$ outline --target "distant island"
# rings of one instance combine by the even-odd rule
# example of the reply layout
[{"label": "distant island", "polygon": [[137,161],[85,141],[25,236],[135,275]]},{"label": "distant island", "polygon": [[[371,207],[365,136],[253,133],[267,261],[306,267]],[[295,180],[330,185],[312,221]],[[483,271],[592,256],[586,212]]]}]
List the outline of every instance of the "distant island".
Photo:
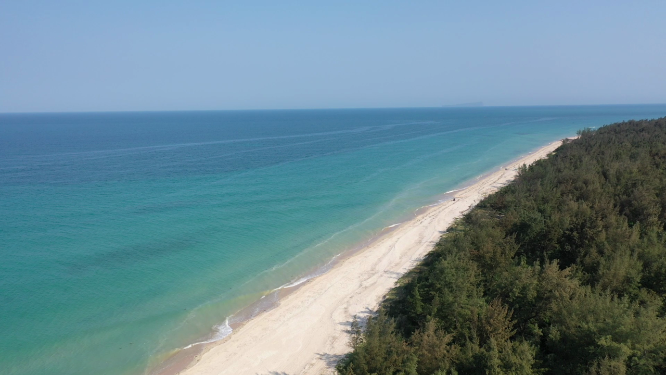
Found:
[{"label": "distant island", "polygon": [[399,286],[391,292],[377,314],[369,318],[365,330],[357,319],[351,325],[353,351],[338,364],[338,372],[343,375],[404,374],[666,374],[666,202],[666,117],[657,120],[623,122],[592,130],[581,130],[579,139],[566,142],[549,157],[521,169],[515,181],[483,200],[452,227],[418,267],[402,279]]},{"label": "distant island", "polygon": [[447,108],[452,107],[480,107],[484,106],[484,103],[482,102],[468,102],[470,103],[465,103],[450,105],[443,105],[441,106]]}]

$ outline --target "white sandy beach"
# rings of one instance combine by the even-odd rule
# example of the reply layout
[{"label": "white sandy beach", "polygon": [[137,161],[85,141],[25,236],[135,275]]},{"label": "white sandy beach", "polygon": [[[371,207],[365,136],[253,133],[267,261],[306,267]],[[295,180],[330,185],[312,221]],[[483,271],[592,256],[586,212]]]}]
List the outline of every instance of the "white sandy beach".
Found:
[{"label": "white sandy beach", "polygon": [[447,200],[429,208],[411,220],[400,225],[394,230],[338,264],[325,274],[313,279],[281,300],[278,306],[255,317],[239,328],[223,341],[211,345],[181,374],[185,375],[204,374],[277,374],[333,374],[335,364],[342,355],[350,351],[347,330],[354,315],[363,316],[376,309],[383,298],[401,276],[416,265],[434,245],[454,220],[488,194],[509,182],[515,177],[518,167],[544,157],[560,145],[558,140],[487,175],[472,185],[457,192],[455,200]]}]

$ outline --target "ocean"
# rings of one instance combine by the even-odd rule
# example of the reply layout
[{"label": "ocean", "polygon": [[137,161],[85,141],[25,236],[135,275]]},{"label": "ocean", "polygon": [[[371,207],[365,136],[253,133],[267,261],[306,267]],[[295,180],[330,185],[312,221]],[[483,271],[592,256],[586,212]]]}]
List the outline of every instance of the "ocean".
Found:
[{"label": "ocean", "polygon": [[321,271],[335,257],[378,235],[383,229],[410,218],[418,208],[437,202],[441,195],[546,143],[574,135],[580,129],[631,119],[665,117],[666,105],[626,105],[610,106],[504,107],[318,110],[0,114],[0,367],[2,374],[143,374],[178,350],[196,342],[216,340],[228,334],[235,313],[281,287],[299,283]]}]

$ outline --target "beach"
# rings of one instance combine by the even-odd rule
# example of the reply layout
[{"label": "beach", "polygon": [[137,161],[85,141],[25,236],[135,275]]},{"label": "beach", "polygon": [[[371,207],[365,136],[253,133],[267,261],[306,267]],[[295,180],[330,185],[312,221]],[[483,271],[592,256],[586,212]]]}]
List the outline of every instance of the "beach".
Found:
[{"label": "beach", "polygon": [[[202,2],[66,3],[7,1],[0,3],[0,43],[3,48],[0,107],[0,375],[64,374],[68,375],[323,374],[446,373],[592,373],[619,371],[666,374],[666,313],[666,247],[666,141],[666,85],[663,19],[666,2],[616,4],[604,8],[578,2],[478,6],[461,4],[274,2],[265,7],[249,3]],[[452,259],[456,272],[429,273],[428,266],[450,251],[471,259]],[[576,310],[550,295],[560,280],[577,299]],[[549,273],[551,262],[566,271],[572,264],[585,266],[567,274]],[[529,168],[522,168],[563,143],[563,148]],[[386,359],[374,344],[391,342]],[[569,323],[586,321],[587,335]],[[448,244],[468,235],[472,244]],[[374,322],[388,328],[375,335]]]},{"label": "beach", "polygon": [[414,218],[401,224],[354,254],[341,260],[329,271],[299,286],[282,298],[275,307],[259,314],[242,325],[222,341],[209,344],[196,353],[189,366],[182,371],[177,371],[175,365],[170,372],[186,375],[234,374],[333,374],[336,362],[351,349],[348,344],[348,328],[355,315],[361,319],[375,311],[386,294],[394,287],[397,280],[421,261],[452,223],[482,199],[508,183],[516,176],[519,167],[545,157],[562,144],[558,140],[481,177],[470,185],[457,191],[450,197],[417,213]]},{"label": "beach", "polygon": [[[364,259],[357,254],[401,236],[406,243],[414,219],[448,204],[466,188],[548,143],[575,134],[577,130],[635,118],[651,118],[666,113],[666,106],[506,107],[458,109],[384,109],[263,112],[112,113],[0,116],[0,138],[14,146],[2,148],[0,189],[3,199],[1,263],[4,267],[0,299],[12,302],[3,305],[0,330],[11,333],[0,338],[0,367],[15,375],[56,372],[75,375],[176,374],[231,335],[237,340],[259,319],[270,318],[269,311],[303,298],[303,290],[322,283],[310,281]],[[385,292],[379,290],[374,297],[359,296],[369,310]],[[40,143],[46,130],[53,132],[53,143],[46,150]],[[449,208],[454,216],[473,202],[464,201]],[[442,225],[433,223],[433,231],[423,235],[435,240]],[[312,303],[326,310],[321,301],[336,298],[327,295]],[[427,250],[409,249],[410,260]],[[110,126],[89,127],[91,121]],[[399,272],[401,264],[385,268]]]}]

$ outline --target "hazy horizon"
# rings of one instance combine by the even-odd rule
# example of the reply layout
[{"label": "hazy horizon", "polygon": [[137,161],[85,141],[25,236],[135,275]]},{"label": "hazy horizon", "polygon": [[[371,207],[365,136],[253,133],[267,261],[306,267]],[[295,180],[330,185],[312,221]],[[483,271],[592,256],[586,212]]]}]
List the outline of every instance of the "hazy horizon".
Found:
[{"label": "hazy horizon", "polygon": [[316,109],[441,107],[481,102],[486,106],[520,106],[650,104],[666,103],[666,93],[660,89],[666,85],[666,30],[659,25],[666,14],[666,3],[657,1],[630,3],[600,2],[543,4],[515,1],[499,4],[478,2],[465,4],[374,2],[359,4],[315,4],[295,2],[241,4],[133,2],[89,4],[85,3],[28,1],[0,5],[0,113]]},{"label": "hazy horizon", "polygon": [[484,108],[527,108],[532,107],[537,108],[541,107],[545,108],[552,107],[602,107],[607,106],[611,107],[618,106],[661,106],[666,105],[666,103],[626,103],[594,104],[544,104],[522,105],[492,105],[470,106],[464,104],[460,105],[448,105],[434,106],[412,107],[341,107],[319,108],[261,108],[239,109],[180,109],[144,110],[140,109],[136,110],[97,110],[87,111],[83,110],[79,111],[36,111],[24,112],[14,111],[0,112],[0,114],[62,114],[109,113],[139,113],[143,112],[148,113],[154,112],[158,113],[163,112],[196,112],[257,111],[308,111],[329,110],[333,111],[338,110],[372,110],[393,109],[397,110],[406,109],[457,109]]}]

